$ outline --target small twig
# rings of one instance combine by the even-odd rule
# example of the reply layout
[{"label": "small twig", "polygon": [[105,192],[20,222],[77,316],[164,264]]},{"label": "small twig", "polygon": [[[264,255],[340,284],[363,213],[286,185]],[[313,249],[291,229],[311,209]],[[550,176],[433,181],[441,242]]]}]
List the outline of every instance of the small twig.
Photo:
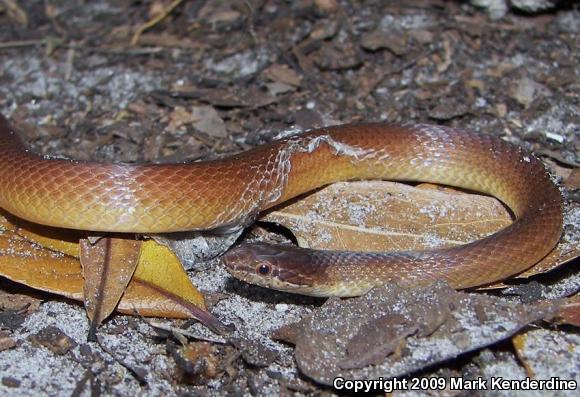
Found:
[{"label": "small twig", "polygon": [[174,0],[171,4],[160,13],[158,15],[141,25],[134,34],[131,40],[131,46],[135,46],[143,32],[148,29],[156,25],[165,18],[178,6],[184,1],[182,0]]},{"label": "small twig", "polygon": [[45,41],[43,40],[19,40],[17,41],[9,41],[1,43],[0,44],[0,49],[7,49],[25,47],[34,46],[45,45]]},{"label": "small twig", "polygon": [[53,47],[50,52],[52,52],[58,48],[73,49],[78,51],[102,53],[107,54],[130,56],[138,56],[158,54],[168,50],[163,47],[131,48],[129,47],[107,48],[80,45],[76,44],[56,43],[47,39],[42,40],[33,40],[11,41],[0,43],[0,50],[27,47],[44,46],[48,46],[52,45]]},{"label": "small twig", "polygon": [[70,81],[74,67],[75,49],[73,48],[69,48],[67,52],[67,55],[65,69],[65,79],[66,81]]},{"label": "small twig", "polygon": [[244,3],[248,10],[248,29],[251,36],[253,40],[255,45],[259,44],[259,43],[254,27],[254,11],[253,7],[248,0],[244,0]]},{"label": "small twig", "polygon": [[98,343],[97,330],[98,324],[94,317],[93,318],[90,322],[89,326],[89,330],[87,336],[87,341],[89,342],[93,342],[97,341]]},{"label": "small twig", "polygon": [[191,339],[199,340],[213,343],[224,344],[228,342],[225,339],[219,338],[213,338],[191,333],[187,331],[174,327],[163,324],[156,321],[147,321],[146,319],[142,318],[147,324],[154,328],[168,332],[174,335],[181,335],[187,337]]}]

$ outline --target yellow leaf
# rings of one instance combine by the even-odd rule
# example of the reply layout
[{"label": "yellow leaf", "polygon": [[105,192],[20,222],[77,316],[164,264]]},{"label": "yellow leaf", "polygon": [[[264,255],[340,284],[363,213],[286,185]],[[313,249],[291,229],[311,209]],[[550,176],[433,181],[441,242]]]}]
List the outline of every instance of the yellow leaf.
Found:
[{"label": "yellow leaf", "polygon": [[21,236],[30,241],[36,242],[44,247],[75,257],[79,257],[79,240],[86,237],[86,233],[81,231],[57,228],[36,224],[17,218],[5,213],[0,213],[0,228],[11,231]]},{"label": "yellow leaf", "polygon": [[[168,248],[152,240],[147,240],[142,244],[140,260],[132,281],[129,285],[126,292],[121,301],[123,307],[131,307],[142,315],[153,316],[179,317],[186,318],[193,316],[206,325],[220,332],[227,328],[206,310],[204,297],[191,282],[177,256]],[[150,301],[155,298],[155,305]]]},{"label": "yellow leaf", "polygon": [[81,274],[80,262],[75,258],[43,248],[38,245],[28,241],[13,233],[6,231],[0,235],[0,275],[33,288],[62,295],[77,300],[82,300],[82,287],[84,281]]},{"label": "yellow leaf", "polygon": [[[166,247],[152,241],[143,241],[137,268],[117,306],[117,311],[129,314],[137,314],[145,316],[158,316],[178,318],[196,318],[205,324],[219,331],[225,328],[214,316],[207,312],[203,296],[192,284],[177,257]],[[0,275],[33,288],[58,294],[76,300],[83,301],[83,280],[80,259],[53,251],[26,240],[13,232],[7,231],[0,234]]]},{"label": "yellow leaf", "polygon": [[194,287],[177,256],[167,247],[157,243],[153,240],[148,240],[143,243],[139,260],[139,265],[136,270],[135,275],[139,282],[144,284],[148,284],[160,291],[167,291],[201,308],[205,308],[204,296]]}]

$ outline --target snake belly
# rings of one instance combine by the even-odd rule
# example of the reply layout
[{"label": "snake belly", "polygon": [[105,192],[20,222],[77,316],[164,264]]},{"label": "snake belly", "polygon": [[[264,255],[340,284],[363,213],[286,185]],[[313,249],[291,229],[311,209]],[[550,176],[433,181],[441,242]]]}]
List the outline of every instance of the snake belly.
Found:
[{"label": "snake belly", "polygon": [[[495,196],[510,208],[516,219],[511,225],[485,238],[459,247],[417,252],[369,253],[313,250],[279,246],[241,246],[226,253],[225,261],[231,273],[245,280],[270,287],[314,295],[358,295],[377,285],[391,282],[416,285],[444,279],[457,289],[489,283],[519,273],[541,260],[558,242],[562,227],[562,196],[540,161],[520,148],[489,135],[476,134],[452,128],[422,124],[364,124],[327,127],[285,138],[227,158],[213,161],[173,164],[117,164],[89,162],[40,156],[29,151],[6,120],[0,116],[0,207],[17,217],[44,225],[90,231],[140,233],[150,234],[209,229],[246,224],[260,212],[297,196],[333,182],[346,180],[377,179],[439,183],[472,190]],[[260,277],[260,263],[276,267],[267,277]]]}]

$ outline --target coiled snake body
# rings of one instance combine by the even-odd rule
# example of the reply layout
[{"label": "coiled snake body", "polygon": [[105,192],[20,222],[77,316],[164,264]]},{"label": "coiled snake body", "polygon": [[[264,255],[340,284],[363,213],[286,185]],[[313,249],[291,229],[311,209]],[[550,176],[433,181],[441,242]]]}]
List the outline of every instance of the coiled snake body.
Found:
[{"label": "coiled snake body", "polygon": [[562,225],[562,198],[540,161],[519,148],[492,137],[440,126],[369,124],[334,126],[279,140],[222,160],[181,164],[155,165],[108,164],[42,157],[28,151],[5,119],[0,116],[0,207],[18,217],[44,225],[92,231],[145,233],[150,234],[205,229],[244,224],[260,212],[299,195],[335,181],[362,179],[382,179],[439,183],[473,190],[496,196],[514,212],[514,223],[493,235],[460,247],[420,252],[361,253],[311,250],[284,246],[245,245],[235,248],[224,256],[228,270],[238,278],[268,287],[308,294],[350,296],[364,293],[376,285],[391,282],[410,285],[425,284],[437,279],[444,279],[457,289],[493,282],[523,271],[539,261],[554,247],[560,237]]}]

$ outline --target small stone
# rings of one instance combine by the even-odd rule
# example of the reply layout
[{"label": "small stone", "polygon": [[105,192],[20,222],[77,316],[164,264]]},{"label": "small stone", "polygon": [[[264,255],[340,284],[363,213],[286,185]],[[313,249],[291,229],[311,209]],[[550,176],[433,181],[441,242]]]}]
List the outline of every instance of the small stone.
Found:
[{"label": "small stone", "polygon": [[561,31],[571,33],[580,33],[580,12],[576,11],[569,11],[571,12],[561,13],[557,19],[557,23]]},{"label": "small stone", "polygon": [[192,118],[194,119],[193,126],[198,130],[214,137],[218,137],[222,138],[227,136],[227,131],[223,120],[212,106],[197,106],[192,108]]},{"label": "small stone", "polygon": [[477,7],[483,8],[487,13],[491,19],[496,20],[503,18],[507,14],[508,6],[506,0],[471,0],[471,4]]},{"label": "small stone", "polygon": [[554,133],[550,132],[545,132],[546,139],[547,138],[560,144],[564,143],[565,139],[565,137],[559,134]]},{"label": "small stone", "polygon": [[286,93],[292,91],[296,90],[295,89],[292,85],[284,84],[286,83],[272,82],[274,83],[270,83],[266,84],[266,86],[270,95],[275,96]]},{"label": "small stone", "polygon": [[458,101],[448,99],[444,100],[429,111],[429,117],[436,120],[449,120],[463,115],[467,113],[469,109],[466,104],[460,103],[456,102]]},{"label": "small stone", "polygon": [[30,340],[34,343],[45,347],[57,355],[64,355],[77,346],[77,343],[60,329],[54,326],[49,326],[44,328],[37,333],[30,336]]},{"label": "small stone", "polygon": [[361,46],[365,49],[371,51],[376,51],[382,49],[387,49],[398,56],[404,55],[406,51],[407,40],[404,34],[390,33],[389,34],[379,31],[374,31],[364,36],[361,41]]},{"label": "small stone", "polygon": [[521,104],[526,107],[534,101],[538,96],[543,95],[548,95],[550,94],[549,90],[546,86],[542,85],[527,77],[523,77],[511,88],[510,94],[515,100]]},{"label": "small stone", "polygon": [[2,378],[2,385],[8,387],[12,388],[16,388],[20,387],[21,383],[21,381],[13,377],[8,376]]},{"label": "small stone", "polygon": [[507,113],[507,105],[503,103],[497,103],[495,107],[497,116],[501,118],[505,117]]}]

